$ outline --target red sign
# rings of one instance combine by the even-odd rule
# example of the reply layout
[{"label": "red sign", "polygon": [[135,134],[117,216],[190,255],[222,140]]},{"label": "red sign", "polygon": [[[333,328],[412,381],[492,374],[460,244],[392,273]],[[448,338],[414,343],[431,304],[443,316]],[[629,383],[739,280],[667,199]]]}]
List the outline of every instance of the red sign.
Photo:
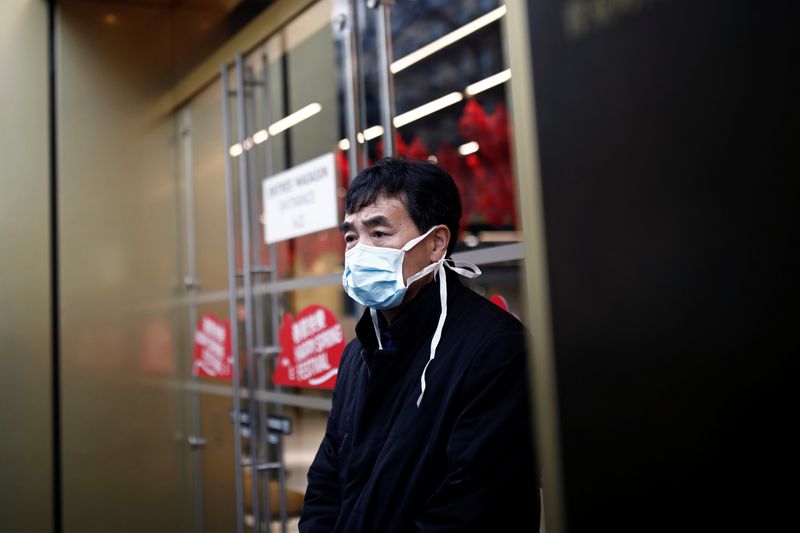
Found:
[{"label": "red sign", "polygon": [[495,295],[488,299],[502,309],[508,312],[510,312],[509,306],[506,299],[500,295]]},{"label": "red sign", "polygon": [[287,312],[279,331],[281,351],[273,377],[274,384],[288,386],[323,389],[332,389],[335,384],[340,360],[345,344],[342,328],[331,311],[319,305],[312,305],[302,310],[294,320]]},{"label": "red sign", "polygon": [[208,314],[201,317],[196,328],[194,338],[194,352],[193,375],[230,380],[232,376],[232,368],[230,322],[221,320],[213,314]]}]

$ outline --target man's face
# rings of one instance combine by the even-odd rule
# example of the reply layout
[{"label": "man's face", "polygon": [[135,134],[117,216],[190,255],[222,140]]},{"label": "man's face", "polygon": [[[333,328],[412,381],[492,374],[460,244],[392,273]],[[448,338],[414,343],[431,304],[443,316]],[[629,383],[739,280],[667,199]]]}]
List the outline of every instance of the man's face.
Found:
[{"label": "man's face", "polygon": [[[400,249],[409,241],[422,234],[411,218],[402,199],[379,195],[375,202],[354,213],[347,215],[342,226],[344,239],[348,250],[360,243],[372,246]],[[433,233],[408,251],[404,255],[403,270],[404,279],[408,278],[436,260],[431,258],[434,247]],[[412,284],[409,293],[416,287],[423,286],[424,282]],[[406,300],[410,299],[414,294],[407,294]]]}]

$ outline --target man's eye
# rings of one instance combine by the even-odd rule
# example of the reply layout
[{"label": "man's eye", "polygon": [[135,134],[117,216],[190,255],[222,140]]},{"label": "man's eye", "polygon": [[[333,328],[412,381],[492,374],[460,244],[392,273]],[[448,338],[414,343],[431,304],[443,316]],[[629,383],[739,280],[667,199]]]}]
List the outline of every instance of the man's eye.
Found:
[{"label": "man's eye", "polygon": [[374,233],[373,231],[372,237],[377,239],[385,236],[385,233],[380,231],[375,231]]},{"label": "man's eye", "polygon": [[346,243],[351,243],[355,241],[356,239],[355,235],[350,234],[344,236],[344,239]]}]

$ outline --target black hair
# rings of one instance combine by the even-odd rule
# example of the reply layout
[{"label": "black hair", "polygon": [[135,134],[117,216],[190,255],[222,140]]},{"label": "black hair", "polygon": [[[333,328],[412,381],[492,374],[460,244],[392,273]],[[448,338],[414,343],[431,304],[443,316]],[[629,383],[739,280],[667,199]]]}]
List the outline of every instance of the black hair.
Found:
[{"label": "black hair", "polygon": [[462,211],[459,191],[452,177],[440,166],[429,161],[415,160],[396,157],[388,157],[361,171],[352,181],[348,189],[345,201],[345,210],[348,215],[374,203],[380,195],[401,200],[418,230],[422,233],[439,224],[447,225],[451,234],[447,252],[448,257],[452,252],[459,238],[459,224]]}]

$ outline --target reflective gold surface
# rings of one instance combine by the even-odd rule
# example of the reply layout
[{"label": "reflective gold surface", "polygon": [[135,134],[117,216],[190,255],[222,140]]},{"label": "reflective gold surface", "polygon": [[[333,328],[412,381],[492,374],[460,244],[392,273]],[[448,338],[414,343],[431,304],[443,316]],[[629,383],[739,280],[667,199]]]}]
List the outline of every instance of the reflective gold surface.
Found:
[{"label": "reflective gold surface", "polygon": [[188,531],[191,527],[190,449],[186,443],[188,419],[185,397],[167,382],[178,375],[184,363],[179,357],[180,337],[186,322],[184,311],[161,304],[180,291],[175,128],[172,118],[151,124],[141,119],[143,110],[169,86],[171,22],[162,9],[116,5],[116,23],[108,24],[106,8],[94,4],[63,3],[57,21],[58,131],[59,153],[62,357],[63,469],[63,519],[65,532]]},{"label": "reflective gold surface", "polygon": [[197,271],[202,293],[227,290],[228,284],[227,247],[227,222],[225,204],[224,146],[223,137],[220,81],[218,80],[208,86],[189,103],[188,108],[191,118],[191,141],[194,193],[196,257]]},{"label": "reflective gold surface", "polygon": [[45,2],[26,0],[8,0],[0,3],[0,129],[0,302],[0,469],[0,527],[3,531],[52,532],[52,423],[50,257],[48,95],[47,88],[47,7]]}]

